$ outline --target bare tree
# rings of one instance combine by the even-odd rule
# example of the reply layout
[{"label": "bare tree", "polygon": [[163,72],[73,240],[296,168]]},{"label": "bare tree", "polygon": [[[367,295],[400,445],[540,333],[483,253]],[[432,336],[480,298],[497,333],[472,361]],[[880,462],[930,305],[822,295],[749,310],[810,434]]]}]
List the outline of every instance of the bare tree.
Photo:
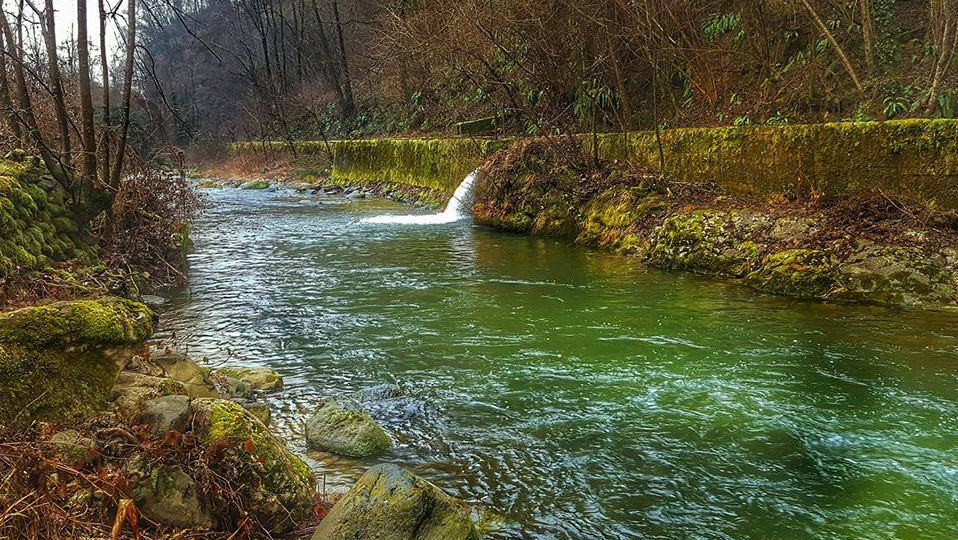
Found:
[{"label": "bare tree", "polygon": [[937,107],[939,89],[942,81],[949,71],[958,47],[958,5],[952,0],[930,0],[930,20],[932,24],[931,32],[933,40],[933,46],[937,55],[933,66],[928,99],[925,106],[925,115],[930,116],[934,114]]},{"label": "bare tree", "polygon": [[126,61],[124,71],[122,114],[121,124],[114,168],[110,180],[110,185],[114,190],[119,186],[126,149],[130,122],[130,113],[136,42],[136,0],[128,0],[128,6],[126,48]]},{"label": "bare tree", "polygon": [[18,145],[20,144],[22,135],[18,116],[13,104],[11,92],[8,80],[7,59],[8,53],[6,45],[5,33],[0,32],[0,105],[9,130]]},{"label": "bare tree", "polygon": [[97,173],[96,136],[95,132],[90,70],[87,22],[87,9],[86,0],[77,0],[77,19],[78,81],[81,116],[81,140],[83,149],[82,176],[91,192],[98,186]]},{"label": "bare tree", "polygon": [[103,179],[110,178],[110,164],[111,160],[110,147],[112,141],[111,134],[111,119],[110,86],[108,54],[106,37],[107,27],[107,14],[105,0],[98,0],[99,30],[99,46],[101,69],[101,87],[102,127],[99,145],[100,149],[100,154],[99,158],[101,170],[100,174]]}]

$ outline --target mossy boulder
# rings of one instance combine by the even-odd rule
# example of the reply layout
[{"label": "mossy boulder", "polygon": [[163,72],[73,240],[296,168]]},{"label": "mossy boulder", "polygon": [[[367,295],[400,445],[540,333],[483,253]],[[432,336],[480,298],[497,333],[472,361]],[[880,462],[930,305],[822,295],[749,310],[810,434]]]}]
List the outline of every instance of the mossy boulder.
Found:
[{"label": "mossy boulder", "polygon": [[25,308],[0,314],[0,343],[45,348],[61,347],[112,346],[139,344],[152,334],[154,313],[143,304],[115,297],[104,297],[99,299],[60,302]]},{"label": "mossy boulder", "polygon": [[132,350],[152,334],[153,314],[145,305],[121,299],[108,297],[103,299],[53,303],[0,314],[0,403],[0,423],[20,422],[35,419],[57,420],[89,414],[103,407],[110,396],[117,375],[132,355]]},{"label": "mossy boulder", "polygon": [[262,367],[225,366],[216,370],[216,374],[235,379],[248,383],[255,390],[268,392],[282,390],[284,385],[282,376],[270,368]]},{"label": "mossy boulder", "polygon": [[192,403],[194,414],[194,432],[208,449],[217,455],[211,462],[213,469],[226,475],[240,475],[233,480],[244,488],[238,494],[245,509],[251,515],[272,534],[284,534],[311,515],[315,486],[315,476],[303,461],[288,451],[282,442],[278,439],[251,413],[232,401],[209,399],[194,399]]},{"label": "mossy boulder", "polygon": [[365,539],[388,540],[479,540],[480,536],[471,518],[471,510],[468,504],[447,494],[438,487],[393,464],[383,464],[370,468],[355,485],[333,508],[320,524],[313,535],[311,540],[350,540]]},{"label": "mossy boulder", "polygon": [[307,443],[311,448],[345,456],[362,458],[376,456],[388,450],[392,445],[392,440],[382,427],[356,402],[346,399],[328,401],[320,405],[316,411],[306,422],[305,431]]}]

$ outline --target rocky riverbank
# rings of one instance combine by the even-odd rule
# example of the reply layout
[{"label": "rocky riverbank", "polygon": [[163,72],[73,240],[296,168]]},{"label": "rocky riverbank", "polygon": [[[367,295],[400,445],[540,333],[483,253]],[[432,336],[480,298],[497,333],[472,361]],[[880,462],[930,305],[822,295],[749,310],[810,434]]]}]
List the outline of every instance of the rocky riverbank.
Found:
[{"label": "rocky riverbank", "polygon": [[[278,535],[315,540],[365,538],[373,531],[382,539],[479,538],[468,506],[414,475],[389,464],[371,468],[340,501],[327,500],[318,492],[314,474],[270,429],[270,412],[263,395],[283,389],[282,377],[268,369],[245,366],[225,366],[211,370],[176,352],[143,343],[151,335],[155,316],[145,305],[110,297],[29,307],[0,315],[0,433],[0,463],[12,473],[0,481],[0,537],[16,538],[33,529],[44,538],[106,538],[114,531],[152,530],[161,536],[198,535],[209,538],[264,538]],[[361,399],[346,397],[316,405],[316,412],[307,422],[307,440],[312,447],[347,456],[376,457],[392,446],[391,438],[363,409]]]},{"label": "rocky riverbank", "polygon": [[599,168],[576,144],[542,140],[521,142],[485,162],[475,188],[474,220],[479,224],[505,230],[564,238],[589,246],[635,256],[656,267],[726,277],[761,291],[802,298],[862,302],[892,306],[932,308],[958,307],[958,213],[917,204],[879,192],[837,199],[801,198],[779,193],[760,198],[731,193],[714,184],[686,184],[662,175],[631,169],[623,164]]}]

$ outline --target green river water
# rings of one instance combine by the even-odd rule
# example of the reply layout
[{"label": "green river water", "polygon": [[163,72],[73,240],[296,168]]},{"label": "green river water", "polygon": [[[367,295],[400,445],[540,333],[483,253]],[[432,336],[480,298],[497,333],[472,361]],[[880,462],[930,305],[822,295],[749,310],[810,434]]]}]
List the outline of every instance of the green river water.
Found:
[{"label": "green river water", "polygon": [[[285,376],[288,389],[272,398],[276,428],[298,453],[305,453],[300,423],[322,398],[388,383],[399,385],[409,397],[370,408],[398,443],[382,460],[406,466],[494,516],[491,538],[564,539],[764,539],[947,540],[958,538],[958,312],[915,312],[799,301],[759,294],[721,281],[648,269],[631,259],[594,252],[555,241],[487,231],[465,222],[433,226],[362,224],[361,217],[409,211],[393,203],[278,192],[210,191],[212,206],[195,228],[190,290],[180,293],[161,317],[161,336],[210,361],[270,366]],[[370,463],[308,455],[328,491],[342,491]]]}]

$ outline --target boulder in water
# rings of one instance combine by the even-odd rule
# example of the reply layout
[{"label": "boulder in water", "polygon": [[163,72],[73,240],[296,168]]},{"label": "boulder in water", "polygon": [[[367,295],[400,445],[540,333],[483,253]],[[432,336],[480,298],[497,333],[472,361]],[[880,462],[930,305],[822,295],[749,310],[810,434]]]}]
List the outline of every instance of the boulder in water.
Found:
[{"label": "boulder in water", "polygon": [[478,540],[480,536],[471,518],[471,510],[468,504],[447,494],[438,487],[397,466],[390,464],[382,464],[369,469],[349,492],[337,503],[315,531],[312,540],[355,540],[359,539],[394,540]]},{"label": "boulder in water", "polygon": [[392,440],[382,427],[364,410],[356,402],[349,400],[330,400],[320,405],[316,412],[306,421],[305,432],[308,445],[312,448],[345,456],[361,458],[379,455],[391,447]]},{"label": "boulder in water", "polygon": [[252,180],[239,185],[239,188],[245,190],[265,190],[271,188],[271,183],[266,180]]}]

